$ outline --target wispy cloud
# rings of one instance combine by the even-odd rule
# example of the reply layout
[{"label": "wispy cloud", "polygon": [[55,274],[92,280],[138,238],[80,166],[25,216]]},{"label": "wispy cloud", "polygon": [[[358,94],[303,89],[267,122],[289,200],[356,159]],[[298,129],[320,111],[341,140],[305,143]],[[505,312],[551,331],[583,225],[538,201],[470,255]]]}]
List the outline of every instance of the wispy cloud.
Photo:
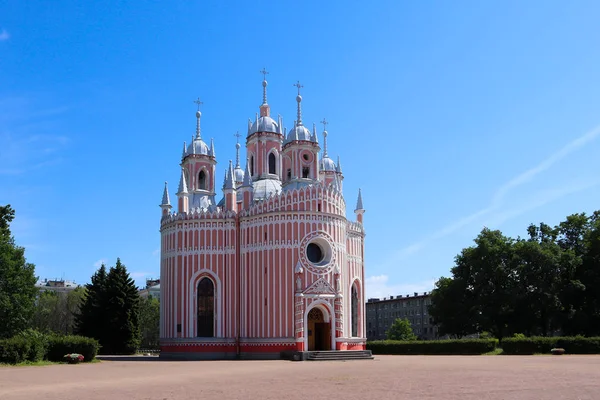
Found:
[{"label": "wispy cloud", "polygon": [[4,29],[3,28],[0,32],[0,41],[5,41],[9,39],[10,38],[10,34]]},{"label": "wispy cloud", "polygon": [[156,249],[152,251],[152,256],[156,257],[157,256],[160,254],[160,247],[157,247]]},{"label": "wispy cloud", "polygon": [[95,262],[94,262],[93,266],[96,268],[100,268],[102,264],[106,265],[107,264],[107,260],[103,258],[104,259],[100,259]]},{"label": "wispy cloud", "polygon": [[[507,197],[517,188],[531,181],[537,176],[600,136],[600,126],[597,127],[569,143],[562,148],[545,159],[536,166],[521,173],[500,186],[495,192],[488,206],[456,221],[446,226],[427,237],[400,250],[393,258],[397,259],[420,251],[431,242],[447,236],[474,222],[499,211],[504,204]],[[543,200],[538,200],[516,210],[510,210],[491,217],[494,219],[504,221],[544,205],[574,192],[583,190],[598,184],[589,182],[578,188],[561,188],[553,191],[554,195]]]},{"label": "wispy cloud", "polygon": [[391,295],[405,295],[410,294],[411,296],[415,292],[419,293],[431,291],[434,287],[435,282],[434,280],[403,284],[390,284],[388,275],[383,274],[381,275],[367,277],[365,283],[367,298],[380,298],[387,297]]},{"label": "wispy cloud", "polygon": [[144,271],[133,271],[129,273],[131,277],[137,280],[138,279],[148,277],[153,275],[152,273]]}]

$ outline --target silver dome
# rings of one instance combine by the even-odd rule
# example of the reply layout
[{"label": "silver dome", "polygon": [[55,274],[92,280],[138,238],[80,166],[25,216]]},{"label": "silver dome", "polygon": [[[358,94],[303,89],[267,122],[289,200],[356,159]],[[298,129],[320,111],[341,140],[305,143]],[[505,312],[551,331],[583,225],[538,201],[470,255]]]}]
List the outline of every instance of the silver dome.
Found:
[{"label": "silver dome", "polygon": [[320,170],[323,171],[328,171],[335,172],[336,170],[336,166],[334,162],[331,158],[327,157],[323,157],[320,161],[319,166]]},{"label": "silver dome", "polygon": [[290,131],[287,136],[287,141],[290,142],[296,140],[311,141],[311,134],[310,132],[305,126],[301,125],[296,125]]},{"label": "silver dome", "polygon": [[187,155],[193,154],[197,154],[208,155],[209,153],[209,148],[207,144],[201,139],[195,138],[192,143],[188,146],[187,151]]},{"label": "silver dome", "polygon": [[243,182],[244,178],[244,172],[239,166],[236,166],[235,170],[234,168],[234,180],[236,183]]},{"label": "silver dome", "polygon": [[254,200],[259,200],[268,198],[270,196],[275,195],[281,193],[282,189],[281,183],[279,180],[271,179],[264,179],[253,182],[253,196]]},{"label": "silver dome", "polygon": [[270,132],[277,133],[279,132],[279,128],[277,124],[273,119],[268,116],[262,116],[256,121],[252,124],[250,131],[250,135],[257,132]]}]

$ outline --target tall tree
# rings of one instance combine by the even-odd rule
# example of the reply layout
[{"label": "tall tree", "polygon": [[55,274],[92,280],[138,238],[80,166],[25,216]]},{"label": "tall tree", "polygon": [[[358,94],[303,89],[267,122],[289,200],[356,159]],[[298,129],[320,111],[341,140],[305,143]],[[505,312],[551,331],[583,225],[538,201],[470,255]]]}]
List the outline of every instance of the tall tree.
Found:
[{"label": "tall tree", "polygon": [[31,326],[33,328],[43,332],[53,332],[61,334],[71,334],[76,330],[75,320],[85,296],[85,287],[80,287],[68,292],[56,292],[48,290],[40,293],[37,300]]},{"label": "tall tree", "polygon": [[140,300],[140,319],[141,341],[141,347],[147,349],[158,349],[159,345],[159,335],[160,313],[160,304],[158,299],[151,296],[149,296]]},{"label": "tall tree", "polygon": [[105,353],[108,352],[115,354],[130,354],[135,352],[139,348],[140,342],[139,305],[140,298],[134,281],[130,276],[125,267],[118,257],[116,265],[110,269],[106,281],[106,318],[107,326],[111,327],[110,332],[107,336],[104,343],[100,343],[105,347]]},{"label": "tall tree", "polygon": [[434,319],[434,323],[438,326],[438,334],[441,336],[448,335],[452,337],[459,338],[477,332],[475,309],[475,303],[472,295],[474,291],[466,285],[465,280],[459,277],[455,278],[442,277],[436,282],[436,286],[431,295],[432,303],[428,309],[430,316]]},{"label": "tall tree", "polygon": [[87,284],[84,299],[79,311],[76,316],[76,332],[81,335],[97,339],[102,346],[105,342],[110,328],[106,323],[107,309],[107,294],[106,296],[107,276],[106,268],[104,264],[95,272],[91,279],[91,283]]},{"label": "tall tree", "polygon": [[24,254],[24,248],[16,246],[10,230],[10,224],[14,218],[14,211],[10,205],[0,206],[0,338],[9,337],[27,328],[29,324],[34,311],[34,304],[37,291],[35,284],[37,280],[35,273],[35,264],[27,263]]}]

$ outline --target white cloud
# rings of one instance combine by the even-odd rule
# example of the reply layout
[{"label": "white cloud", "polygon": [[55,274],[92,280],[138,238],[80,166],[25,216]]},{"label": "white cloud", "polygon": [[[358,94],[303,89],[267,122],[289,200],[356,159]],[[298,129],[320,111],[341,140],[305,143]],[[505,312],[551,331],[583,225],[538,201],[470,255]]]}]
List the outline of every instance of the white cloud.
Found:
[{"label": "white cloud", "polygon": [[[498,211],[504,204],[505,199],[514,189],[531,181],[539,174],[549,169],[557,163],[580,148],[596,139],[600,134],[600,125],[592,130],[572,141],[556,152],[552,154],[534,167],[525,171],[506,182],[496,190],[488,206],[457,221],[435,232],[421,241],[412,244],[402,249],[394,255],[394,259],[402,258],[408,255],[413,254],[421,250],[432,241],[445,237],[482,218]],[[498,218],[503,222],[527,211],[532,210],[559,198],[567,195],[573,193],[574,189],[567,190],[561,189],[557,189],[552,198],[545,201],[540,201],[534,202],[525,207],[520,208],[520,211],[507,212],[503,212],[497,215],[493,215],[491,219]],[[589,183],[574,191],[579,191],[595,185]]]},{"label": "white cloud", "polygon": [[138,279],[151,276],[153,275],[152,273],[143,271],[134,271],[129,273],[130,276],[135,279]]},{"label": "white cloud", "polygon": [[9,39],[10,38],[10,34],[4,29],[2,29],[2,31],[0,33],[0,41],[5,41]]},{"label": "white cloud", "polygon": [[152,251],[152,256],[158,256],[160,253],[160,247],[157,247],[156,249]]},{"label": "white cloud", "polygon": [[431,291],[434,288],[435,280],[424,281],[420,282],[413,282],[401,284],[390,284],[388,275],[383,274],[381,275],[367,277],[365,284],[367,298],[380,298],[399,295],[412,295],[416,292],[419,293]]},{"label": "white cloud", "polygon": [[96,268],[100,268],[102,264],[107,264],[107,260],[105,259],[99,259],[92,265]]}]

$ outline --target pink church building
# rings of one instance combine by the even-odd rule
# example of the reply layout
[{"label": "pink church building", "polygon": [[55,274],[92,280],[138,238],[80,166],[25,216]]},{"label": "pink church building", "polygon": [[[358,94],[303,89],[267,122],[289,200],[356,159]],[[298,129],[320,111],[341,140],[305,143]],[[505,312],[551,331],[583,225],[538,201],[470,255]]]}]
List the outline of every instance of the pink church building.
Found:
[{"label": "pink church building", "polygon": [[203,139],[201,128],[201,111],[196,112],[196,133],[189,145],[184,144],[180,162],[181,176],[177,192],[177,211],[173,211],[166,182],[161,205],[160,334],[161,357],[194,359],[277,358],[286,353],[319,350],[364,350],[366,345],[363,205],[360,190],[355,208],[356,222],[346,219],[346,203],[342,192],[344,178],[339,158],[334,162],[328,155],[326,123],[323,119],[322,149],[314,123],[311,131],[303,124],[301,86],[297,84],[297,115],[291,130],[285,130],[281,115],[274,119],[267,101],[267,79],[262,82],[264,98],[254,121],[248,120],[245,169],[241,169],[238,142],[235,166],[230,160],[222,187],[223,197],[217,201],[216,167],[217,161],[213,139],[209,146]]}]

